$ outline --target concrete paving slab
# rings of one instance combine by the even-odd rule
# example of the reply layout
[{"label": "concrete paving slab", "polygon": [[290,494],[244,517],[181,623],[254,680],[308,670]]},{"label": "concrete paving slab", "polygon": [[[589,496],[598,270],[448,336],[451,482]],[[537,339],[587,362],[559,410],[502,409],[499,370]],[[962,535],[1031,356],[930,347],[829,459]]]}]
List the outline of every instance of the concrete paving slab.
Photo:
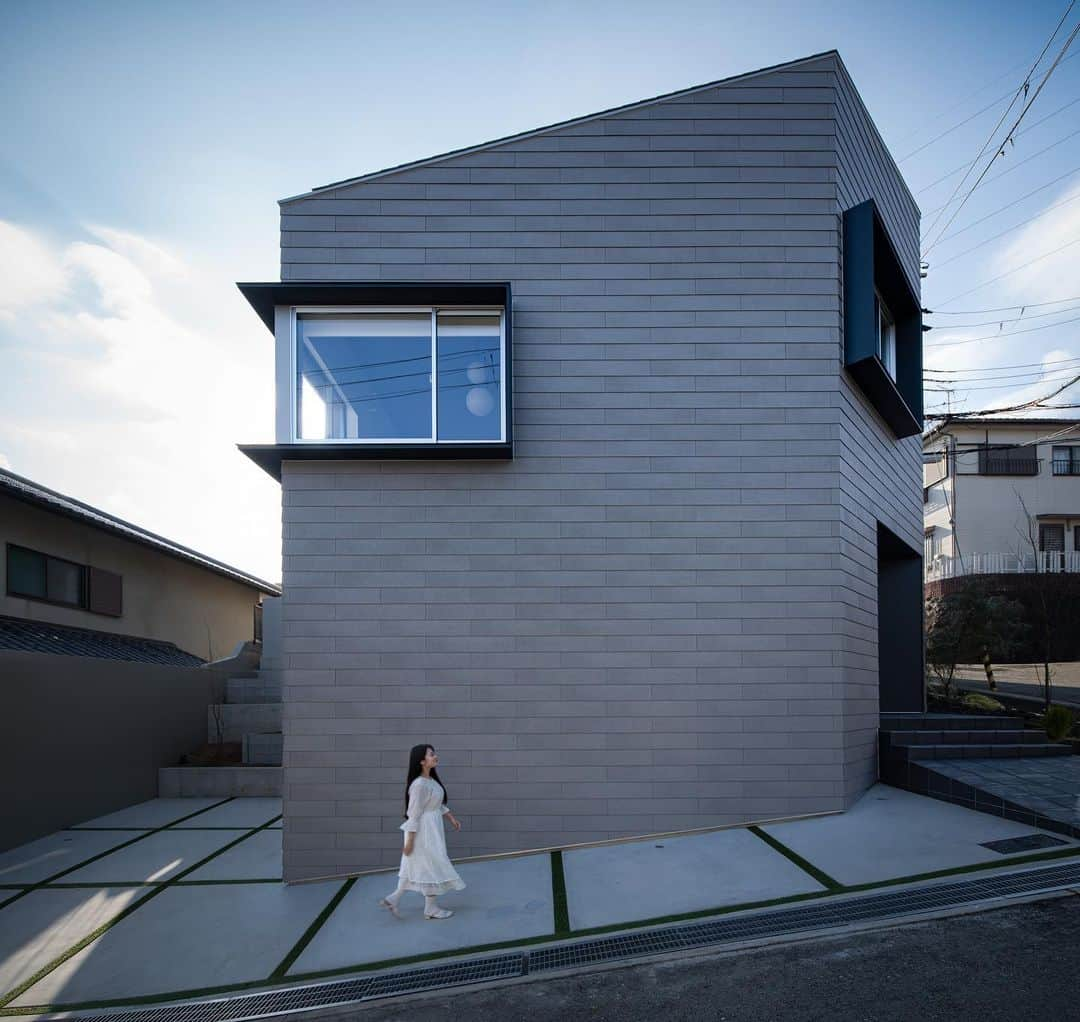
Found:
[{"label": "concrete paving slab", "polygon": [[[139,836],[131,831],[59,831],[0,854],[0,883],[21,883],[30,884],[43,880],[107,850]],[[0,893],[0,900],[10,895]]]},{"label": "concrete paving slab", "polygon": [[146,801],[109,814],[76,824],[73,829],[84,827],[134,827],[151,829],[164,826],[193,813],[222,801],[220,798],[159,798]]},{"label": "concrete paving slab", "polygon": [[72,872],[63,878],[63,882],[105,884],[116,882],[153,882],[167,879],[244,834],[244,830],[223,830],[185,831],[176,830],[158,832]]},{"label": "concrete paving slab", "polygon": [[1002,856],[980,845],[984,842],[1039,833],[1029,826],[878,783],[844,814],[763,826],[763,830],[843,884],[858,884],[999,860]]},{"label": "concrete paving slab", "polygon": [[288,886],[273,884],[178,887],[165,890],[43,978],[13,1002],[13,1006],[57,1004],[135,996],[260,980],[274,969],[340,887],[341,881]]},{"label": "concrete paving slab", "polygon": [[247,828],[261,826],[282,813],[282,802],[281,798],[259,797],[239,797],[232,800],[182,823],[176,825],[176,829],[185,829],[215,827],[228,827]]},{"label": "concrete paving slab", "polygon": [[268,828],[253,835],[209,862],[183,879],[187,880],[209,880],[282,879],[282,831]]},{"label": "concrete paving slab", "polygon": [[47,889],[33,891],[6,908],[0,910],[0,994],[6,993],[28,979],[45,964],[55,959],[102,924],[117,915],[138,897],[146,893],[145,888]]},{"label": "concrete paving slab", "polygon": [[823,885],[746,829],[729,830],[566,851],[563,860],[571,927],[576,929],[608,925],[823,890]]},{"label": "concrete paving slab", "polygon": [[360,877],[289,971],[289,975],[549,934],[555,929],[549,854],[540,854],[515,858],[461,864],[456,867],[467,886],[465,890],[444,895],[439,903],[455,912],[453,918],[429,921],[423,917],[423,897],[410,891],[402,895],[400,921],[377,905],[377,899],[396,888],[397,876],[391,873]]}]

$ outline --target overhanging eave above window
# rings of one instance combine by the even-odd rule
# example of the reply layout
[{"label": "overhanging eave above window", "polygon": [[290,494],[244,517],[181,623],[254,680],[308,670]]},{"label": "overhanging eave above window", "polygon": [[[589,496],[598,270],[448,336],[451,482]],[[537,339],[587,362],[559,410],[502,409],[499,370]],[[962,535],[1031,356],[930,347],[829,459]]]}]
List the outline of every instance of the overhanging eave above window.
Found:
[{"label": "overhanging eave above window", "polygon": [[401,459],[495,459],[512,457],[511,286],[502,282],[323,282],[246,283],[237,285],[276,338],[276,388],[275,443],[240,446],[244,453],[278,479],[283,461]]},{"label": "overhanging eave above window", "polygon": [[270,331],[274,331],[275,307],[282,306],[439,306],[446,305],[496,306],[510,309],[510,284],[505,282],[372,282],[314,281],[297,282],[237,283],[238,288]]}]

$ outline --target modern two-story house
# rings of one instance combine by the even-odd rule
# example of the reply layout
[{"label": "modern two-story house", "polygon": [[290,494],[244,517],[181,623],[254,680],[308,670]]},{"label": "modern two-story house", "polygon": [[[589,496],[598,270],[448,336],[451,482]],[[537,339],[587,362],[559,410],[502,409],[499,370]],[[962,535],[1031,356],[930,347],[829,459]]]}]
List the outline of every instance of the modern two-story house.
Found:
[{"label": "modern two-story house", "polygon": [[452,856],[486,855],[844,809],[875,780],[879,710],[923,710],[919,211],[836,52],[829,52],[311,190],[281,203],[281,281],[239,286],[275,338],[277,405],[274,442],[242,448],[283,485],[284,870],[289,881],[384,867],[398,861],[407,749],[426,740],[438,749],[450,804],[466,826],[450,837]]}]

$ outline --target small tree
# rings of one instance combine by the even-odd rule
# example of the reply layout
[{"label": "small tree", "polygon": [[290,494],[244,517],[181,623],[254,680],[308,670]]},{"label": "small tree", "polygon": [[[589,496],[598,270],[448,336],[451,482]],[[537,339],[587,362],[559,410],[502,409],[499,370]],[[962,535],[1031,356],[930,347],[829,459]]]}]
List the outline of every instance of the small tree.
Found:
[{"label": "small tree", "polygon": [[1019,641],[1024,630],[1022,606],[1018,602],[990,589],[985,579],[975,576],[962,576],[950,592],[926,601],[926,657],[931,671],[942,686],[946,700],[954,697],[953,684],[957,664],[978,662],[990,656],[999,661],[1008,657]]}]

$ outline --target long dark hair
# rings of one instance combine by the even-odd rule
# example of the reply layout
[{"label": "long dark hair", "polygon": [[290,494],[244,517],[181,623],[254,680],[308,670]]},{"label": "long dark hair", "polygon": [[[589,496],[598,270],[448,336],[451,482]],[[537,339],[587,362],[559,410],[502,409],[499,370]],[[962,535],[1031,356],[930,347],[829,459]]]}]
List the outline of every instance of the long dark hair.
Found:
[{"label": "long dark hair", "polygon": [[[408,792],[413,781],[422,774],[421,762],[425,757],[428,749],[434,751],[434,747],[429,743],[412,746],[409,755],[409,760],[405,793],[405,803],[406,813],[402,814],[407,818],[407,813],[409,797]],[[447,790],[437,773],[436,769],[432,768],[430,772],[430,777],[442,786],[444,803],[448,802]]]}]

